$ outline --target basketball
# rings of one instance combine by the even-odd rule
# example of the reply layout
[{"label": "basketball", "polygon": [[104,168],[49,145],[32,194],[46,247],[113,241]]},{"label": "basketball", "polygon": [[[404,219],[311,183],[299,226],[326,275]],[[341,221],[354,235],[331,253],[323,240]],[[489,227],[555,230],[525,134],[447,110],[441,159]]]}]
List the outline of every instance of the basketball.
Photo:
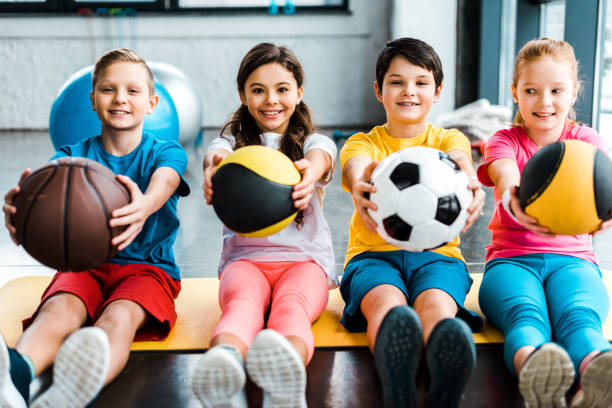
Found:
[{"label": "basketball", "polygon": [[226,227],[241,235],[249,237],[263,237],[276,233],[290,224],[296,218],[297,210],[291,197],[294,185],[301,181],[301,176],[291,160],[286,155],[275,149],[259,145],[252,145],[237,149],[220,163],[212,178],[214,192],[212,202],[216,214]]},{"label": "basketball", "polygon": [[577,140],[564,140],[543,147],[529,159],[522,172],[519,190],[519,201],[525,213],[537,219],[540,225],[548,227],[550,231],[557,234],[574,235],[593,232],[598,229],[601,222],[609,219],[612,206],[612,163],[606,155],[592,144]]},{"label": "basketball", "polygon": [[20,192],[13,198],[13,204],[17,210],[12,219],[18,241],[31,256],[46,266],[63,271],[82,271],[98,266],[114,256],[117,250],[111,243],[111,239],[120,233],[124,228],[112,228],[108,225],[112,210],[127,205],[130,201],[129,191],[115,179],[115,174],[105,166],[95,161],[83,158],[64,157],[50,162],[29,174],[20,184]]}]

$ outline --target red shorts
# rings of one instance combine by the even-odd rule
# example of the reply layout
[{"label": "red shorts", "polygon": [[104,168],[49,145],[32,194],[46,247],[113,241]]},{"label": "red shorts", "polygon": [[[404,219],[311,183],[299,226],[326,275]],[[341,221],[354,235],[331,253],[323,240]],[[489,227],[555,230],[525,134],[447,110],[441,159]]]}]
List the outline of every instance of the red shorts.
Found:
[{"label": "red shorts", "polygon": [[181,285],[180,281],[174,280],[160,268],[147,264],[132,264],[122,265],[106,263],[97,268],[80,272],[68,272],[58,271],[43,294],[41,302],[36,311],[31,317],[23,321],[24,330],[33,322],[42,304],[53,295],[63,292],[72,294],[80,298],[85,304],[90,322],[95,322],[109,303],[119,299],[127,299],[140,305],[151,317],[144,326],[139,329],[135,337],[134,341],[157,340],[164,340],[175,323],[177,318],[174,302],[180,291]]}]

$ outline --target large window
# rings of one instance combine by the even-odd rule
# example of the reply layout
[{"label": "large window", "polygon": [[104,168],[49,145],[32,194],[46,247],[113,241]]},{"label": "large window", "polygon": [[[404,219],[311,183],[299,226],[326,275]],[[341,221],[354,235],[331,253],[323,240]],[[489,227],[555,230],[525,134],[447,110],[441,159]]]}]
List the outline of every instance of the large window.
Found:
[{"label": "large window", "polygon": [[89,9],[95,12],[102,13],[109,10],[121,10],[130,9],[134,11],[165,11],[236,12],[257,12],[275,14],[290,14],[304,12],[315,12],[344,11],[348,10],[348,0],[0,0],[0,11],[9,12],[64,12],[83,11],[83,9]]},{"label": "large window", "polygon": [[563,40],[564,36],[565,20],[565,1],[553,1],[555,2],[545,3],[540,5],[540,36],[551,38],[558,40]]},{"label": "large window", "polygon": [[604,28],[603,33],[604,37],[603,42],[602,49],[600,53],[600,72],[601,76],[600,87],[599,120],[599,132],[606,140],[608,148],[612,150],[612,5],[610,1],[605,0]]}]

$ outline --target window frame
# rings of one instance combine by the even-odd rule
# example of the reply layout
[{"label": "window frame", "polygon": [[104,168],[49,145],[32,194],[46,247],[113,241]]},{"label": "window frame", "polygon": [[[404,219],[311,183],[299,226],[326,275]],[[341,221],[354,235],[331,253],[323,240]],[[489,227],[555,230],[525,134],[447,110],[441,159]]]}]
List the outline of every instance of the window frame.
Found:
[{"label": "window frame", "polygon": [[[0,13],[20,13],[24,12],[33,13],[72,13],[85,9],[94,12],[113,9],[130,10],[138,12],[171,12],[175,14],[187,14],[191,13],[204,14],[268,14],[268,6],[251,7],[247,6],[231,7],[180,7],[180,0],[156,0],[149,2],[128,1],[106,2],[91,0],[81,2],[74,0],[48,0],[37,2],[0,2]],[[342,5],[295,5],[295,14],[325,14],[342,12],[343,13],[349,12],[349,0],[342,0]],[[283,6],[279,5],[278,15],[283,15]]]}]

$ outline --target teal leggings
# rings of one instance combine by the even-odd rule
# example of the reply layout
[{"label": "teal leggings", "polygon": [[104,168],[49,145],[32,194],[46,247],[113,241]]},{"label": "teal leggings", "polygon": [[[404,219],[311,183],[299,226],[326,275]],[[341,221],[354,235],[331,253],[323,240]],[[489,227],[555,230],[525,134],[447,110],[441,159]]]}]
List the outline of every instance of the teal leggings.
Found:
[{"label": "teal leggings", "polygon": [[523,346],[531,346],[538,347],[544,343],[554,341],[567,351],[577,370],[580,363],[586,355],[595,350],[607,350],[611,348],[602,331],[602,324],[605,320],[609,307],[609,300],[599,267],[591,262],[571,256],[543,253],[505,258],[498,258],[487,262],[479,294],[479,303],[484,314],[490,322],[503,331],[505,337],[504,352],[505,361],[510,370],[516,375],[513,363],[514,354]]}]

